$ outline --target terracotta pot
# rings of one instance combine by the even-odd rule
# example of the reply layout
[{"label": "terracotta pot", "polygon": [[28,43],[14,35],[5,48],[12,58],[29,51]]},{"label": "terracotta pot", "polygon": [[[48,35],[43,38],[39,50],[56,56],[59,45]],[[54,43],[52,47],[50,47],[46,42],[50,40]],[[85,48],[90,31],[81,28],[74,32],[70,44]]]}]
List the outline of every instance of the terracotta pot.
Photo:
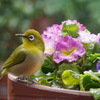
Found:
[{"label": "terracotta pot", "polygon": [[5,75],[4,77],[0,79],[0,100],[7,100],[7,76]]},{"label": "terracotta pot", "polygon": [[55,88],[50,87],[36,84],[33,84],[29,86],[27,86],[27,82],[18,80],[16,80],[16,77],[15,77],[10,74],[8,76],[9,80],[8,78],[8,99],[11,100],[94,100],[92,96],[90,96],[89,92],[86,92],[74,90],[63,89]]}]

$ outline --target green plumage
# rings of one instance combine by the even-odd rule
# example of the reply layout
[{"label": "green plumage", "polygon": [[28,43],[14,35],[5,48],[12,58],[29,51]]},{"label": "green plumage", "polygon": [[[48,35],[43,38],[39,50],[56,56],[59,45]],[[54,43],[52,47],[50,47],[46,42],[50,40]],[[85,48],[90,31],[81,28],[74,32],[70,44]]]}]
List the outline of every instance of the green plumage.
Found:
[{"label": "green plumage", "polygon": [[24,75],[28,76],[32,74],[33,73],[34,73],[42,66],[44,59],[44,43],[42,39],[42,38],[38,32],[32,29],[31,29],[27,31],[23,34],[19,34],[15,35],[18,36],[22,37],[23,44],[19,46],[19,47],[14,50],[14,51],[6,61],[4,64],[4,65],[1,71],[0,72],[0,77],[1,77],[7,73],[12,73],[12,74],[20,76],[20,75]]},{"label": "green plumage", "polygon": [[24,61],[26,57],[26,54],[25,54],[23,49],[21,49],[21,46],[19,47],[16,49],[15,48],[15,53],[14,51],[11,55],[6,61],[4,65],[4,68],[9,68]]}]

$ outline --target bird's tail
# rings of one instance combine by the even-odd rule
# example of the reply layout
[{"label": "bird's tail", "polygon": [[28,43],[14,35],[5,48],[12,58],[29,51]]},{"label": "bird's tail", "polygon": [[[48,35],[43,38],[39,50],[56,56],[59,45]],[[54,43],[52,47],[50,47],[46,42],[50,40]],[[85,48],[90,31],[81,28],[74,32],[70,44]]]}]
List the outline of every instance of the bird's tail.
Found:
[{"label": "bird's tail", "polygon": [[7,75],[7,70],[6,69],[2,69],[1,71],[0,69],[0,80],[6,73]]}]

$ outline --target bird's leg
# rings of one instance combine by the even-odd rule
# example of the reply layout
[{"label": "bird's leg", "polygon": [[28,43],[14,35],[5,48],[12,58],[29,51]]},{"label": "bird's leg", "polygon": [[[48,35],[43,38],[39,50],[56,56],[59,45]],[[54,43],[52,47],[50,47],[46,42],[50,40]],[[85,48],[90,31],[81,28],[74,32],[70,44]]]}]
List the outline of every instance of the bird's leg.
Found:
[{"label": "bird's leg", "polygon": [[29,77],[21,76],[23,77],[19,77],[15,80],[19,81],[20,80],[24,81],[28,81],[27,87],[28,86],[29,86],[33,84],[34,83],[35,84],[39,84],[39,83],[33,80],[32,81]]},{"label": "bird's leg", "polygon": [[34,83],[35,84],[39,84],[39,83],[35,81],[30,79],[31,78],[26,77],[26,80],[30,83],[26,84],[29,86],[33,84]]}]

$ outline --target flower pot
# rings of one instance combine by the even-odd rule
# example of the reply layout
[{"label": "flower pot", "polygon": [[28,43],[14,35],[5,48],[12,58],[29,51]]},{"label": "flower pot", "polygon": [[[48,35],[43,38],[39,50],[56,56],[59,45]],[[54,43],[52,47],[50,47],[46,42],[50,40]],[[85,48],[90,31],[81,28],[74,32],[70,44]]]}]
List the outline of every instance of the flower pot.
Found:
[{"label": "flower pot", "polygon": [[94,100],[92,96],[90,96],[89,92],[85,92],[76,90],[72,90],[64,89],[54,88],[46,86],[35,84],[33,84],[29,86],[27,86],[27,82],[19,80],[16,80],[16,77],[10,74],[8,76],[9,80],[8,78],[8,99],[11,100]]},{"label": "flower pot", "polygon": [[6,75],[1,79],[0,80],[0,100],[7,100],[7,75]]}]

